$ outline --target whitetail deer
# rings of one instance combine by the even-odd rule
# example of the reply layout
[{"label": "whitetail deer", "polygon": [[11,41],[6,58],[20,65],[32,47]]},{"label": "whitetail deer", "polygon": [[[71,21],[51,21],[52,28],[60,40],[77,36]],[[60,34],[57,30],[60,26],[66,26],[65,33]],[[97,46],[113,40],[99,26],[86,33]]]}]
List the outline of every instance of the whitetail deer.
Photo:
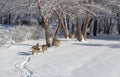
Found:
[{"label": "whitetail deer", "polygon": [[32,55],[38,54],[39,50],[40,50],[39,45],[39,43],[35,44],[37,45],[32,46]]},{"label": "whitetail deer", "polygon": [[61,43],[61,41],[57,39],[54,40],[54,45],[55,47],[59,47]]},{"label": "whitetail deer", "polygon": [[45,50],[47,53],[48,46],[46,45],[42,45],[42,50],[44,54]]},{"label": "whitetail deer", "polygon": [[71,39],[75,38],[75,34],[69,34],[69,39]]}]

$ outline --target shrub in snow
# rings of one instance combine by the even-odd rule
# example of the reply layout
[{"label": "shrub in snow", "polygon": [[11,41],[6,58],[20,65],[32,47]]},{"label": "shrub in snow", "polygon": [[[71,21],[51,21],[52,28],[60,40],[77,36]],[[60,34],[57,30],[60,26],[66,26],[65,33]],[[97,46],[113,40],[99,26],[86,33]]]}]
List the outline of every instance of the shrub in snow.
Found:
[{"label": "shrub in snow", "polygon": [[21,42],[21,41],[33,39],[34,40],[41,38],[42,38],[46,37],[44,36],[45,34],[44,33],[44,29],[39,26],[28,26],[22,25],[24,26],[19,25],[11,28],[9,28],[9,30],[4,32],[0,32],[0,46],[8,42],[8,41],[11,42],[12,41],[17,42]]},{"label": "shrub in snow", "polygon": [[42,28],[39,26],[19,26],[21,25],[17,26],[14,28],[10,30],[10,32],[12,40],[14,40],[16,42],[20,42],[26,40],[35,39],[44,38],[44,32],[43,28]]},{"label": "shrub in snow", "polygon": [[1,46],[6,43],[9,39],[9,36],[7,36],[7,33],[2,34],[4,33],[0,33],[0,46]]}]

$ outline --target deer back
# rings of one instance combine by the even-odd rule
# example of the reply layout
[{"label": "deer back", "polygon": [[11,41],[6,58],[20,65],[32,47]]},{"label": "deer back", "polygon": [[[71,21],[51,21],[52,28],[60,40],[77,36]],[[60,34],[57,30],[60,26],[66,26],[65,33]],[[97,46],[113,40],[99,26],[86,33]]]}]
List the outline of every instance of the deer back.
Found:
[{"label": "deer back", "polygon": [[48,47],[47,45],[42,45],[42,51],[47,51]]},{"label": "deer back", "polygon": [[74,34],[70,34],[69,37],[70,39],[75,38],[75,35]]},{"label": "deer back", "polygon": [[57,39],[55,39],[54,43],[55,47],[59,47],[61,43],[61,41]]}]

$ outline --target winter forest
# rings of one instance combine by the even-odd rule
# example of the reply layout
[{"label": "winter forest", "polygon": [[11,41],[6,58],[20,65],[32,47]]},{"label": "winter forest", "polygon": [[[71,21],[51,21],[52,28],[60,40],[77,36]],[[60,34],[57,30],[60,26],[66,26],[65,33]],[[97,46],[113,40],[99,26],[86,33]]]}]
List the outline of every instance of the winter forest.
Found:
[{"label": "winter forest", "polygon": [[[29,28],[28,26],[32,25],[33,26],[40,26],[40,27],[45,29],[41,30],[44,32],[47,46],[48,45],[50,45],[50,37],[54,39],[53,40],[58,37],[58,34],[62,29],[64,37],[66,38],[70,35],[72,35],[74,34],[76,38],[80,41],[83,39],[86,40],[87,38],[87,36],[97,36],[97,34],[120,34],[120,1],[118,0],[1,0],[0,3],[0,24],[3,25],[15,25],[16,28],[18,24],[19,25],[23,26],[24,25],[28,25],[23,28],[25,29],[19,29],[15,31],[23,32]],[[26,38],[27,39],[33,39],[34,37],[37,38],[41,36],[39,35],[43,35],[38,33],[40,33],[38,30],[37,34],[38,32],[37,36],[35,33],[33,37],[28,34],[33,33],[31,32],[30,32],[23,37],[22,33],[18,36],[22,38],[18,40],[17,35],[15,39],[13,35],[14,40],[21,41]],[[55,28],[52,30],[53,26]],[[3,38],[2,35],[0,38]],[[21,28],[23,27],[18,26]]]},{"label": "winter forest", "polygon": [[[120,77],[119,70],[120,72],[120,63],[119,58],[120,60],[120,26],[120,0],[0,0],[0,67],[0,77]],[[38,53],[38,55],[34,55],[34,52]]]}]

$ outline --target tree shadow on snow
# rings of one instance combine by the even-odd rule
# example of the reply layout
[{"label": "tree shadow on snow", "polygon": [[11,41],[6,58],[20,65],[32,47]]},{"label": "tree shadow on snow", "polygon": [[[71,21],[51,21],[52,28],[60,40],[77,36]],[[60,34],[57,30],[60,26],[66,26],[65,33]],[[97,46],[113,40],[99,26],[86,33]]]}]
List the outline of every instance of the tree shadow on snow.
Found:
[{"label": "tree shadow on snow", "polygon": [[[28,47],[33,48],[31,47],[37,44],[15,44],[18,46],[30,46]],[[42,45],[39,45],[39,47],[42,47]]]},{"label": "tree shadow on snow", "polygon": [[90,39],[94,39],[101,40],[114,41],[120,41],[120,35],[102,35],[100,36],[99,34],[98,36],[94,37],[96,36],[91,36],[87,38]]},{"label": "tree shadow on snow", "polygon": [[27,56],[31,55],[31,53],[25,52],[19,52],[18,55]]},{"label": "tree shadow on snow", "polygon": [[88,44],[84,43],[80,44],[82,43],[73,43],[76,45],[89,46],[93,47],[91,46],[98,46],[96,47],[101,46],[99,47],[104,46],[106,46],[112,48],[120,48],[120,44],[107,44],[109,45],[105,44],[95,44],[91,43],[91,44],[86,43]]},{"label": "tree shadow on snow", "polygon": [[108,45],[112,48],[120,48],[120,44],[118,45],[119,44],[114,44],[112,45]]},{"label": "tree shadow on snow", "polygon": [[31,44],[17,44],[15,45],[22,46],[34,46]]},{"label": "tree shadow on snow", "polygon": [[103,46],[105,45],[99,44],[82,44],[80,45],[87,46]]}]

